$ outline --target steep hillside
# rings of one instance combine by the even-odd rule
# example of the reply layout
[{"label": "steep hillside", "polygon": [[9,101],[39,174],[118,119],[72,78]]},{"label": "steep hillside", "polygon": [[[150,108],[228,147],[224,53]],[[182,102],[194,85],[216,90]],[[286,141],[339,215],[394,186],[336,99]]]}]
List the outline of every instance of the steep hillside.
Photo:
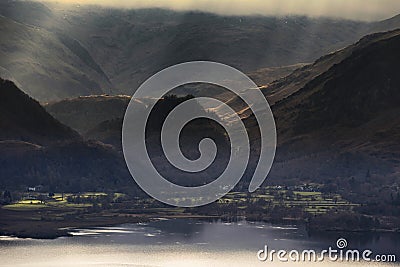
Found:
[{"label": "steep hillside", "polygon": [[14,80],[21,85],[23,90],[31,96],[40,101],[54,99],[62,99],[68,97],[109,92],[111,85],[107,77],[101,69],[94,61],[84,47],[77,41],[69,37],[59,33],[50,32],[45,29],[20,23],[6,17],[0,15],[0,30],[2,38],[0,40],[0,67],[10,73]]},{"label": "steep hillside", "polygon": [[289,132],[287,127],[283,127],[281,135],[283,140],[289,137],[321,131],[330,131],[334,128],[345,137],[344,133],[364,126],[363,136],[357,137],[355,141],[360,142],[367,137],[370,132],[383,131],[388,127],[393,127],[396,123],[396,119],[389,114],[396,114],[400,97],[400,80],[398,74],[398,60],[400,60],[400,53],[398,49],[400,45],[400,30],[376,34],[365,37],[352,47],[350,55],[309,82],[294,94],[276,104],[275,109],[278,118],[285,122],[283,126],[288,125],[292,128]]},{"label": "steep hillside", "polygon": [[73,140],[76,140],[80,138],[78,134],[71,129],[59,122],[46,112],[44,108],[37,102],[21,91],[11,82],[0,78],[0,140],[4,140],[11,139],[36,143],[39,144],[48,144],[54,142]]},{"label": "steep hillside", "polygon": [[[276,103],[273,107],[278,133],[278,148],[275,162],[270,175],[270,182],[283,181],[290,183],[300,180],[324,183],[328,191],[341,192],[354,201],[368,201],[380,206],[390,202],[390,195],[395,193],[399,184],[400,138],[399,118],[400,110],[398,104],[400,100],[400,80],[398,74],[398,63],[400,59],[400,30],[370,35],[350,47],[346,57],[342,57],[346,49],[337,54],[330,55],[332,60],[338,61],[328,69],[306,83],[294,93]],[[253,117],[249,117],[248,122],[253,121]],[[340,60],[333,60],[338,56]]]},{"label": "steep hillside", "polygon": [[46,190],[69,191],[78,192],[82,190],[107,190],[111,187],[115,189],[126,189],[132,193],[137,189],[126,168],[121,154],[108,145],[94,141],[88,142],[83,140],[78,133],[59,122],[46,112],[44,108],[37,102],[18,89],[12,82],[0,79],[0,188],[9,188],[24,191],[27,186],[41,185],[45,186]]},{"label": "steep hillside", "polygon": [[[62,14],[67,17],[68,24],[52,25],[62,30],[81,42],[90,50],[91,54],[107,73],[115,86],[122,92],[126,94],[131,94],[135,88],[154,73],[168,66],[186,61],[199,60],[208,60],[221,62],[236,67],[248,73],[264,67],[291,65],[301,62],[310,62],[328,52],[342,47],[358,39],[366,29],[365,23],[327,19],[312,19],[304,17],[288,17],[284,18],[266,17],[225,17],[207,13],[189,12],[177,12],[162,10],[127,10],[97,9],[81,7],[77,9],[63,9]],[[87,27],[80,27],[84,22]],[[55,12],[59,18],[61,13]]]},{"label": "steep hillside", "polygon": [[395,16],[386,20],[381,21],[372,23],[370,27],[370,32],[377,32],[394,30],[400,28],[400,15],[396,15],[398,16]]},{"label": "steep hillside", "polygon": [[[25,87],[30,90],[30,94],[40,100],[51,100],[89,94],[109,93],[110,88],[129,95],[146,79],[157,71],[173,64],[194,60],[211,60],[228,64],[247,72],[252,72],[261,68],[290,65],[302,62],[310,62],[328,52],[342,47],[358,39],[368,29],[368,23],[322,18],[292,17],[232,16],[222,16],[198,12],[176,12],[168,10],[154,9],[124,10],[81,5],[80,6],[5,0],[0,3],[0,14],[4,16],[2,23],[7,27],[1,29],[3,42],[0,46],[9,59],[1,62],[0,66],[6,69]],[[19,61],[15,67],[16,54],[23,55],[30,60]],[[40,88],[51,88],[57,92],[41,94]],[[13,38],[18,38],[19,43],[14,44]],[[6,26],[12,22],[19,26],[14,26]],[[112,86],[108,81],[108,76],[112,82]]]},{"label": "steep hillside", "polygon": [[312,62],[321,56],[350,44],[368,33],[393,29],[400,26],[398,17],[383,21],[371,23],[323,18],[291,17],[235,16],[221,16],[209,13],[193,12],[177,12],[169,10],[151,9],[124,10],[81,5],[65,5],[54,3],[41,3],[26,1],[4,0],[0,4],[2,42],[0,44],[1,59],[0,66],[8,71],[22,86],[25,91],[40,101],[55,100],[82,95],[109,93],[119,93],[131,95],[142,82],[156,72],[173,64],[194,60],[210,60],[225,63],[246,72],[255,72],[259,69],[292,65],[301,62]]}]

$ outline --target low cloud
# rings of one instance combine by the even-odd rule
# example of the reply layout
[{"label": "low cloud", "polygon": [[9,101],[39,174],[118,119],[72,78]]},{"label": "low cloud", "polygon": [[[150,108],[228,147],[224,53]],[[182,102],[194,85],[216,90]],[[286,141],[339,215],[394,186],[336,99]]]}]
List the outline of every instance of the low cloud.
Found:
[{"label": "low cloud", "polygon": [[149,8],[153,7],[164,8],[183,11],[192,10],[197,10],[227,15],[275,15],[279,16],[294,15],[325,16],[359,20],[378,20],[391,17],[400,13],[400,0],[121,0],[117,1],[111,0],[57,0],[57,2],[75,4],[93,4],[107,6],[127,8]]}]

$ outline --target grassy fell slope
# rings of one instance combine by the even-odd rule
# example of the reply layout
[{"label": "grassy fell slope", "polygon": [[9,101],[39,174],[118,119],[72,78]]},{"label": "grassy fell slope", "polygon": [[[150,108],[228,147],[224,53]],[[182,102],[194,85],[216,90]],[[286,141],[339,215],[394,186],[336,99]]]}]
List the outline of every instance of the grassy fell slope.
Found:
[{"label": "grassy fell slope", "polygon": [[[0,15],[0,30],[2,37],[0,40],[0,66],[12,75],[26,93],[39,100],[60,99],[67,97],[91,94],[100,94],[107,91],[111,86],[106,76],[98,69],[94,68],[93,61],[88,54],[84,53],[84,49],[72,41],[66,46],[66,38],[62,39],[59,35],[41,28],[19,23],[6,17]],[[92,65],[88,64],[92,61]]]}]

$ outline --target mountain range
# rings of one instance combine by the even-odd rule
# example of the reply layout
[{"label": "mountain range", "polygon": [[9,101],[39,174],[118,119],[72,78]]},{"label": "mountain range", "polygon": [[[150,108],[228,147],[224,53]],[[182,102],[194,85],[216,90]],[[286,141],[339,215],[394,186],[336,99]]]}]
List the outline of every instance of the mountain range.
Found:
[{"label": "mountain range", "polygon": [[248,73],[257,73],[258,69],[292,65],[301,62],[311,62],[323,55],[341,48],[354,42],[367,33],[393,29],[400,25],[398,17],[385,21],[372,23],[324,18],[295,17],[225,16],[199,12],[180,12],[158,9],[148,9],[128,10],[79,5],[45,4],[37,2],[5,0],[0,2],[0,12],[2,40],[0,42],[0,69],[3,76],[19,84],[24,91],[36,99],[42,102],[95,94],[114,94],[119,93],[131,95],[142,82],[156,72],[173,64],[194,60],[211,60],[225,63]]},{"label": "mountain range", "polygon": [[[371,200],[371,191],[376,199],[386,199],[391,192],[395,192],[398,181],[398,166],[400,158],[398,115],[399,81],[397,73],[397,63],[400,58],[398,50],[400,43],[400,30],[368,35],[352,45],[322,57],[311,64],[301,66],[287,76],[266,84],[261,89],[271,104],[276,121],[278,134],[278,146],[276,159],[266,183],[276,183],[295,184],[300,181],[324,183],[329,188],[340,190],[350,198],[355,194],[359,201],[360,195]],[[120,150],[120,142],[122,115],[129,98],[126,97],[115,110],[116,114],[108,116],[107,108],[101,108],[105,112],[93,113],[84,112],[85,120],[96,122],[97,126],[86,132],[86,139],[96,139],[114,146]],[[78,130],[80,129],[62,118],[66,114],[71,114],[70,121],[75,123],[79,118],[77,103],[79,102],[82,109],[90,105],[92,98],[81,98],[60,101],[45,107],[52,115]],[[258,154],[259,140],[258,128],[251,111],[247,110],[241,114],[252,139],[252,151]],[[110,99],[116,101],[122,97],[97,96],[97,105],[111,103]],[[242,108],[242,103],[232,98],[229,103],[237,109]],[[251,170],[258,158],[253,155],[247,177],[251,177]],[[350,180],[352,184],[359,182],[360,188],[349,189]],[[62,104],[64,112],[57,111],[56,107]]]},{"label": "mountain range", "polygon": [[[340,193],[351,201],[371,204],[382,210],[385,204],[390,203],[390,196],[399,192],[400,134],[399,119],[400,81],[398,73],[400,51],[400,16],[385,21],[368,23],[321,18],[289,17],[285,18],[222,16],[197,12],[179,12],[155,9],[125,10],[19,1],[6,0],[0,3],[0,29],[4,37],[0,41],[0,75],[6,79],[0,79],[0,187],[22,187],[44,183],[51,191],[109,190],[122,189],[135,194],[141,194],[127,171],[121,151],[121,130],[123,117],[132,92],[147,77],[166,66],[189,60],[211,60],[224,62],[244,70],[254,79],[271,106],[277,124],[278,142],[276,158],[266,183],[277,184],[319,183],[324,185],[324,190]],[[211,168],[196,179],[186,173],[168,169],[169,165],[160,147],[159,132],[163,119],[172,108],[193,96],[182,96],[185,92],[196,96],[206,93],[224,101],[239,113],[247,128],[253,152],[243,181],[237,187],[244,191],[257,161],[260,143],[259,130],[251,110],[237,97],[220,88],[192,86],[174,91],[179,96],[171,95],[160,99],[147,135],[147,142],[154,164],[173,181],[185,185],[201,184],[217,176],[226,164],[229,156],[228,141],[222,128],[207,120],[199,120],[184,129],[181,139],[184,154],[191,158],[199,157],[197,145],[203,137],[211,137],[216,140],[221,153]],[[146,109],[145,99],[137,100]]]}]

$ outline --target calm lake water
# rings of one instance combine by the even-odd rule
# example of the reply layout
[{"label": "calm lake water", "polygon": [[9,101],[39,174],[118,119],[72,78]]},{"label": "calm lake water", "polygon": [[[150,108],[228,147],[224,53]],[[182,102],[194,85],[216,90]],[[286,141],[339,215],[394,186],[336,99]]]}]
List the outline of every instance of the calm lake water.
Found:
[{"label": "calm lake water", "polygon": [[268,224],[243,222],[233,223],[212,222],[184,219],[174,219],[157,221],[145,224],[126,224],[115,227],[105,227],[86,229],[75,229],[73,237],[65,237],[52,240],[37,240],[0,237],[0,266],[129,266],[142,267],[165,266],[169,267],[226,266],[313,266],[400,266],[399,264],[365,263],[344,263],[332,262],[327,260],[319,263],[305,262],[301,263],[287,262],[262,262],[257,259],[257,252],[266,245],[271,249],[298,250],[313,249],[318,252],[329,247],[336,249],[336,239],[345,238],[348,243],[348,249],[352,248],[361,250],[368,249],[372,250],[374,254],[396,254],[398,261],[400,256],[400,234],[346,234],[332,233],[328,235],[310,235],[303,226],[276,226]]}]

